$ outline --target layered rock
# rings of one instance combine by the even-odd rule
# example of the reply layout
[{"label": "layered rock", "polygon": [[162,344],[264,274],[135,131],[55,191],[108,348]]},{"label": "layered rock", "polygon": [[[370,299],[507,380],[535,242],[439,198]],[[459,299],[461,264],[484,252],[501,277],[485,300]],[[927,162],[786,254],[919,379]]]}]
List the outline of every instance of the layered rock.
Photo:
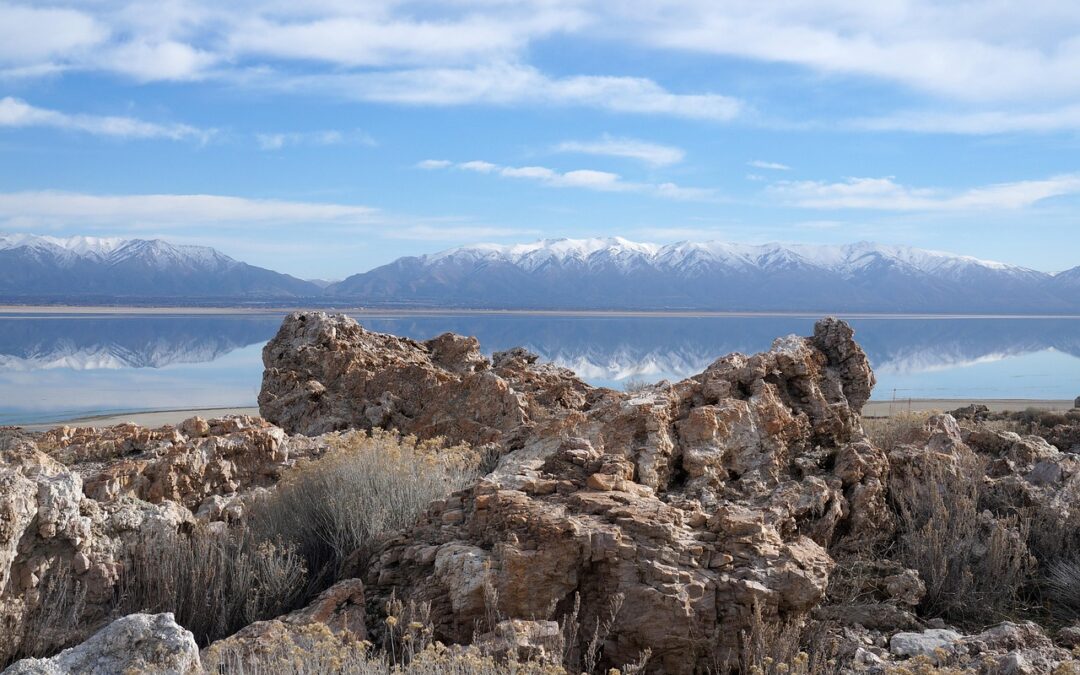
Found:
[{"label": "layered rock", "polygon": [[883,497],[887,460],[864,436],[858,415],[875,379],[847,324],[833,320],[820,321],[812,338],[783,337],[766,354],[725,356],[696,377],[630,394],[593,388],[519,350],[484,360],[474,340],[449,335],[424,343],[367,332],[348,317],[294,313],[263,352],[267,369],[259,402],[264,416],[291,431],[318,432],[349,426],[385,425],[409,433],[496,445],[504,454],[495,470],[472,488],[434,505],[421,523],[389,542],[364,571],[372,599],[397,595],[430,602],[437,637],[464,642],[491,616],[537,621],[565,615],[579,597],[584,627],[604,619],[611,598],[624,597],[624,608],[603,646],[606,663],[632,663],[643,649],[652,649],[654,667],[676,674],[737,658],[739,633],[748,630],[755,611],[769,620],[802,618],[823,597],[833,563],[825,548],[863,545],[888,537],[893,525]]}]

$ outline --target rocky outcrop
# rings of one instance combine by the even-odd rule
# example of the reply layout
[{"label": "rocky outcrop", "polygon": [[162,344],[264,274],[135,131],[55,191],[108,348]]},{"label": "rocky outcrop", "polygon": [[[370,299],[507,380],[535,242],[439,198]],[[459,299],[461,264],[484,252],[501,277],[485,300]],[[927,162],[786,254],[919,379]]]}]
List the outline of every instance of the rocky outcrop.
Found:
[{"label": "rocky outcrop", "polygon": [[391,428],[425,438],[442,436],[452,441],[481,445],[492,442],[509,442],[503,437],[509,431],[520,430],[558,410],[580,410],[596,392],[568,371],[551,365],[535,365],[536,357],[520,349],[495,355],[494,363],[481,355],[477,339],[448,334],[423,342],[365,331],[358,323],[344,316],[319,313],[294,313],[287,317],[278,333],[263,349],[264,375],[259,401],[261,416],[291,433],[314,435],[342,429]]},{"label": "rocky outcrop", "polygon": [[495,470],[472,488],[433,505],[422,522],[385,546],[366,569],[370,597],[381,601],[393,594],[431,603],[437,638],[465,642],[491,616],[536,621],[565,615],[580,597],[582,626],[591,626],[607,612],[611,598],[623,597],[625,609],[603,644],[609,664],[631,663],[648,647],[663,672],[682,673],[737,657],[739,635],[758,611],[768,620],[804,617],[822,598],[834,563],[825,549],[888,538],[893,523],[883,500],[887,460],[864,436],[858,414],[875,380],[846,323],[822,320],[811,338],[783,337],[766,354],[726,356],[694,378],[633,393],[595,389],[519,350],[484,360],[474,340],[449,335],[424,343],[367,332],[348,317],[294,313],[263,352],[267,369],[260,401],[263,415],[291,431],[320,432],[340,427],[384,425],[423,436],[497,445],[504,454]]},{"label": "rocky outcrop", "polygon": [[175,623],[172,613],[156,614],[133,614],[116,620],[81,644],[46,659],[25,659],[17,662],[3,672],[4,675],[111,675],[119,673],[167,673],[171,675],[196,675],[202,672],[199,651],[192,634]]},{"label": "rocky outcrop", "polygon": [[132,424],[123,424],[99,429],[62,427],[44,433],[36,442],[39,448],[71,467],[83,477],[85,496],[102,502],[128,496],[154,503],[174,502],[195,511],[211,496],[235,494],[244,490],[275,484],[282,472],[300,458],[316,456],[325,450],[325,444],[302,437],[289,438],[282,429],[257,418],[241,415],[207,421],[195,416],[178,425],[149,429]]},{"label": "rocky outcrop", "polygon": [[[317,456],[327,449],[327,439],[288,438],[281,429],[254,418],[236,417],[207,421],[194,417],[175,427],[147,429],[129,424],[100,429],[62,427],[34,437],[14,430],[0,431],[0,663],[28,649],[27,640],[33,640],[33,651],[49,651],[79,638],[74,626],[97,626],[111,615],[115,587],[124,569],[127,548],[160,534],[189,527],[197,520],[227,520],[241,517],[245,495],[274,484],[281,473],[299,458]],[[58,603],[66,603],[56,616],[48,615]]]}]

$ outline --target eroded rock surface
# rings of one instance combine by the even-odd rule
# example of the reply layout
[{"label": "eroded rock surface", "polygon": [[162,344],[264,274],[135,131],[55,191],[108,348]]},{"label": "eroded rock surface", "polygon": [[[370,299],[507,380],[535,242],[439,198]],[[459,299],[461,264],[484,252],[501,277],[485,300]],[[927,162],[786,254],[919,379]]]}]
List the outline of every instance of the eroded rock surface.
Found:
[{"label": "eroded rock surface", "polygon": [[4,671],[4,675],[113,675],[121,673],[158,673],[174,675],[196,675],[203,672],[198,648],[192,634],[175,623],[172,614],[132,614],[116,620],[81,644],[46,659],[25,659],[17,662]]},{"label": "eroded rock surface", "polygon": [[580,595],[583,625],[591,626],[620,593],[625,607],[606,642],[604,656],[612,664],[630,663],[647,647],[663,672],[682,673],[737,657],[739,632],[748,629],[755,606],[768,619],[801,617],[822,599],[833,563],[824,547],[864,544],[889,536],[893,523],[884,502],[885,457],[864,436],[858,415],[875,382],[865,356],[842,321],[822,320],[811,338],[783,337],[766,354],[726,356],[694,378],[633,393],[595,389],[519,350],[484,360],[474,340],[449,335],[424,343],[367,332],[348,317],[294,313],[265,350],[266,373],[260,401],[263,415],[290,430],[314,433],[344,426],[384,425],[410,433],[498,445],[504,454],[497,468],[473,488],[434,505],[422,522],[387,545],[370,565],[365,581],[373,598],[397,595],[431,602],[437,637],[466,642],[488,615],[539,621],[565,614]]},{"label": "eroded rock surface", "polygon": [[129,424],[99,429],[62,427],[39,435],[22,434],[16,430],[0,430],[0,664],[21,650],[29,636],[43,648],[61,646],[73,640],[73,626],[47,614],[53,604],[78,598],[75,606],[60,616],[73,615],[81,625],[94,625],[108,619],[116,587],[124,568],[127,548],[164,532],[175,532],[200,520],[240,519],[244,495],[275,483],[281,472],[301,458],[319,455],[327,449],[326,439],[288,438],[282,430],[259,419],[236,417],[207,421],[195,417],[178,426],[148,429]]}]

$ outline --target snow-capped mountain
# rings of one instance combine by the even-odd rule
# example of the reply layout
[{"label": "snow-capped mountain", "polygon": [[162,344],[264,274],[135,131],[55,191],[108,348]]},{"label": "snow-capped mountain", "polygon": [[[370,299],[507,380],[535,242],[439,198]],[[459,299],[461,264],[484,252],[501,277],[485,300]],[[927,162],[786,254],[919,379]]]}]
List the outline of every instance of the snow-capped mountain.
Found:
[{"label": "snow-capped mountain", "polygon": [[529,244],[468,246],[419,257],[406,257],[328,287],[329,295],[375,304],[406,304],[486,308],[665,309],[748,311],[799,311],[1071,313],[1080,310],[1080,298],[1059,288],[1052,275],[1030,269],[948,253],[863,242],[842,246],[786,245],[782,244],[748,245],[719,242],[684,242],[662,245],[613,239],[545,240]]},{"label": "snow-capped mountain", "polygon": [[61,238],[23,234],[0,235],[0,297],[11,299],[59,299],[100,298],[115,301],[130,300],[221,298],[281,298],[319,295],[320,288],[302,280],[237,261],[209,247],[176,245],[160,240],[81,237]]}]

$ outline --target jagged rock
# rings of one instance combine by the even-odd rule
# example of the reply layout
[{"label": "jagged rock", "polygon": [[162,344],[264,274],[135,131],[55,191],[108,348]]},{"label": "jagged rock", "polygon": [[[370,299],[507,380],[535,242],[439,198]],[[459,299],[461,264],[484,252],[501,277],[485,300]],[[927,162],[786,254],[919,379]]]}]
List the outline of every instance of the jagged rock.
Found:
[{"label": "jagged rock", "polygon": [[958,420],[973,421],[981,421],[989,418],[991,412],[988,406],[981,404],[970,404],[966,406],[952,410],[949,414]]},{"label": "jagged rock", "polygon": [[174,427],[147,429],[129,423],[100,429],[63,427],[44,433],[37,446],[83,474],[85,495],[99,501],[107,501],[126,494],[153,503],[171,501],[196,511],[206,499],[274,483],[282,471],[292,465],[297,458],[316,455],[324,449],[319,443],[299,438],[289,439],[283,430],[260,419],[246,416],[232,416],[208,421],[193,417]]},{"label": "jagged rock", "polygon": [[133,614],[116,620],[81,644],[46,659],[25,659],[17,662],[4,671],[4,675],[112,675],[120,673],[167,673],[177,675],[194,675],[202,672],[199,652],[192,634],[175,623],[172,613],[155,614]]},{"label": "jagged rock", "polygon": [[294,313],[263,352],[266,369],[260,403],[263,415],[293,431],[315,433],[351,426],[384,425],[424,437],[443,435],[454,441],[495,444],[504,454],[495,470],[474,487],[432,506],[421,523],[387,543],[369,564],[357,564],[376,607],[392,594],[431,603],[437,638],[467,643],[477,625],[490,615],[526,620],[566,614],[580,595],[583,625],[590,627],[620,593],[625,605],[603,649],[610,664],[632,663],[644,647],[652,648],[654,667],[670,673],[686,673],[737,654],[739,633],[748,629],[756,607],[766,619],[803,617],[823,596],[833,562],[823,547],[888,539],[894,523],[884,501],[888,461],[863,435],[859,414],[875,380],[847,324],[833,320],[820,321],[812,338],[780,338],[767,354],[725,356],[694,378],[632,394],[591,388],[562,369],[537,364],[534,356],[515,350],[485,361],[474,340],[447,335],[425,343],[366,332],[348,317]]},{"label": "jagged rock", "polygon": [[935,629],[931,628],[918,633],[912,632],[897,633],[890,638],[889,648],[891,653],[898,656],[907,657],[925,656],[938,663],[941,659],[938,650],[945,650],[961,640],[963,636],[955,631],[946,629]]},{"label": "jagged rock", "polygon": [[551,407],[571,410],[580,409],[595,391],[564,369],[549,365],[535,366],[535,357],[522,350],[500,354],[496,365],[481,355],[477,339],[445,334],[425,342],[370,332],[344,315],[319,313],[292,313],[262,352],[265,368],[259,402],[261,416],[291,432],[312,435],[349,428],[391,428],[425,438],[443,436],[452,441],[477,445],[503,441],[503,435],[547,415]]},{"label": "jagged rock", "polygon": [[[126,548],[161,532],[174,532],[195,522],[194,508],[207,520],[238,520],[242,515],[244,498],[273,483],[297,458],[318,456],[328,448],[325,439],[287,438],[281,429],[254,418],[232,417],[207,421],[194,418],[174,427],[147,429],[133,425],[119,425],[102,429],[61,427],[34,437],[11,430],[0,432],[0,663],[20,649],[29,615],[51,602],[50,593],[63,593],[63,584],[77,584],[84,596],[83,606],[75,609],[83,625],[94,625],[107,617],[124,563]],[[32,636],[37,642],[57,648],[71,642],[70,629],[57,625]]]},{"label": "jagged rock", "polygon": [[1080,646],[1080,625],[1075,624],[1060,629],[1057,634],[1057,642],[1068,649],[1073,649]]}]

